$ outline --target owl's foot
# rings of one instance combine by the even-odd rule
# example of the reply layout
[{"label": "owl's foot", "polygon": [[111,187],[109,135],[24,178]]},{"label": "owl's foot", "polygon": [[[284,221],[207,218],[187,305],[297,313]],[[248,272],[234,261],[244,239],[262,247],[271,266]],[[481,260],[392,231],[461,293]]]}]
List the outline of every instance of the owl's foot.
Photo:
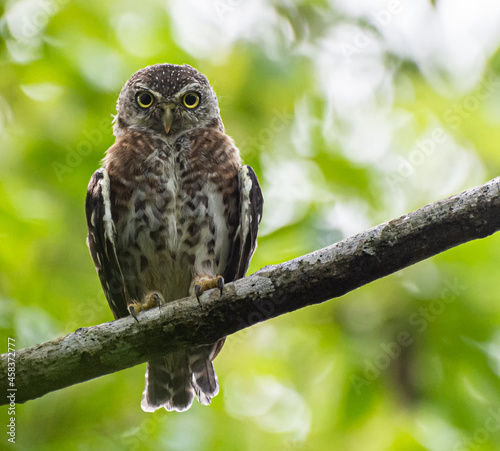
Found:
[{"label": "owl's foot", "polygon": [[137,314],[141,311],[148,310],[157,306],[159,309],[164,298],[159,293],[155,292],[149,292],[144,298],[144,302],[133,301],[128,307],[129,312],[134,318],[138,323]]},{"label": "owl's foot", "polygon": [[197,276],[194,281],[195,282],[194,289],[198,302],[200,302],[199,297],[202,293],[210,289],[215,288],[219,288],[221,297],[223,292],[224,280],[222,276],[219,275],[213,278],[208,276]]}]

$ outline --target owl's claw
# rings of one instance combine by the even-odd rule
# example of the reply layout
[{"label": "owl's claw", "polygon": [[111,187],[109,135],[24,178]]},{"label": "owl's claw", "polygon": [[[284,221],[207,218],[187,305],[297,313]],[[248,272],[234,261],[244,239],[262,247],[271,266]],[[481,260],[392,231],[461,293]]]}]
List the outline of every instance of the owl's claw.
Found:
[{"label": "owl's claw", "polygon": [[157,306],[160,309],[162,297],[159,293],[155,292],[150,292],[144,297],[144,301],[142,303],[135,301],[128,306],[128,309],[132,317],[138,322],[137,314],[141,311],[148,310]]},{"label": "owl's claw", "polygon": [[220,296],[222,296],[223,293],[224,281],[223,277],[219,276],[218,276],[217,280],[217,284],[219,288],[220,292]]},{"label": "owl's claw", "polygon": [[196,284],[195,287],[195,293],[198,303],[200,303],[200,301],[199,297],[201,289],[201,285],[200,284]]},{"label": "owl's claw", "polygon": [[160,299],[161,299],[159,294],[155,292],[156,293],[153,293],[151,297],[152,297],[152,302],[156,303],[156,306],[157,304],[159,311],[161,307],[161,303]]},{"label": "owl's claw", "polygon": [[137,322],[139,322],[136,315],[134,306],[132,305],[131,304],[128,308],[129,311],[131,315],[135,320]]},{"label": "owl's claw", "polygon": [[200,304],[200,298],[201,294],[206,291],[213,288],[219,288],[220,294],[222,296],[223,289],[224,285],[224,281],[223,277],[219,275],[214,278],[209,277],[205,276],[197,276],[195,280],[196,282],[194,286],[195,296]]}]

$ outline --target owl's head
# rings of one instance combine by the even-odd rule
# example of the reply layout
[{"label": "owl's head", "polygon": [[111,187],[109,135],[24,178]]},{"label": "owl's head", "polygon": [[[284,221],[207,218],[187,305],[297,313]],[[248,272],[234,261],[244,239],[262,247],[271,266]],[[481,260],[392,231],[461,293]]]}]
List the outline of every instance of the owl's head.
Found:
[{"label": "owl's head", "polygon": [[191,66],[186,65],[158,64],[140,70],[133,75],[123,87],[117,102],[117,114],[115,118],[114,133],[117,137],[128,128],[153,131],[158,134],[168,137],[174,137],[183,132],[196,128],[211,126],[223,130],[217,98],[206,77]]}]

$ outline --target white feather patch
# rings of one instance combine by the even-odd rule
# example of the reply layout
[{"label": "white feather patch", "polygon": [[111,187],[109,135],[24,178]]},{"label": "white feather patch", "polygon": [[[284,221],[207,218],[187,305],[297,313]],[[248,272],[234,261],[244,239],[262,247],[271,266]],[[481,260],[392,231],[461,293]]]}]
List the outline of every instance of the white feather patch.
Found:
[{"label": "white feather patch", "polygon": [[248,236],[251,217],[249,210],[250,206],[250,193],[252,189],[253,184],[251,179],[248,174],[248,168],[244,165],[240,170],[239,178],[243,181],[242,185],[242,189],[240,193],[241,199],[241,216],[240,223],[242,227],[242,238]]},{"label": "white feather patch", "polygon": [[110,189],[110,179],[106,169],[102,168],[98,171],[102,172],[103,178],[100,182],[101,191],[103,199],[104,205],[104,215],[103,219],[105,227],[105,238],[114,244],[115,227],[112,218],[111,210]]}]

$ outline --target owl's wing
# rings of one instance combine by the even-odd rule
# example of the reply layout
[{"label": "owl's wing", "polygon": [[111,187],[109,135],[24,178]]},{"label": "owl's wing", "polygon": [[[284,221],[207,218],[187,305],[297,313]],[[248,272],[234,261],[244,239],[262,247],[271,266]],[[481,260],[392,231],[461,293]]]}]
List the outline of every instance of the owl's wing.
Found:
[{"label": "owl's wing", "polygon": [[239,171],[238,176],[240,199],[240,209],[239,222],[230,256],[226,270],[223,275],[226,283],[244,277],[247,271],[252,257],[257,246],[257,236],[259,224],[261,220],[264,200],[258,181],[256,174],[250,166],[242,166]]},{"label": "owl's wing", "polygon": [[123,275],[117,256],[115,244],[116,232],[111,212],[110,187],[110,180],[106,169],[102,168],[94,173],[89,182],[85,206],[88,229],[87,243],[107,300],[116,319],[130,314],[127,308],[127,293]]}]

